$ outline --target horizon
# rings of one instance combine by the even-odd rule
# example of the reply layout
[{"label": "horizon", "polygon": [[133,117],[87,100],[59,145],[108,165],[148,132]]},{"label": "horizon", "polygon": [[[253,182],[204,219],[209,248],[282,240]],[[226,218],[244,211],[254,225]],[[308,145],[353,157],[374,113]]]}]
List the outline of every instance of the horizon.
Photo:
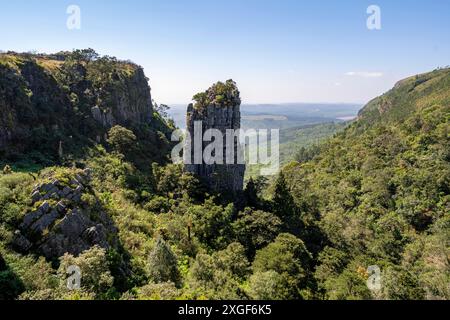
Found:
[{"label": "horizon", "polygon": [[[364,104],[392,88],[396,82],[407,77],[449,65],[450,45],[448,38],[450,22],[445,16],[450,10],[450,2],[434,1],[411,4],[407,1],[362,1],[350,0],[338,3],[327,0],[319,4],[309,1],[262,1],[250,0],[243,3],[236,0],[220,3],[200,0],[187,3],[181,0],[167,1],[150,1],[132,0],[126,3],[104,1],[29,1],[3,1],[0,17],[0,27],[8,31],[0,34],[0,50],[21,52],[34,51],[49,53],[91,47],[103,55],[110,55],[125,60],[131,60],[143,67],[148,78],[154,100],[160,103],[171,105],[188,103],[195,93],[203,91],[216,82],[232,78],[238,85],[245,104],[329,103]],[[378,5],[380,25],[378,29],[369,29],[368,22],[373,16],[369,10],[371,5]],[[79,28],[69,28],[68,23],[74,12],[69,10],[71,4],[79,7]]]}]

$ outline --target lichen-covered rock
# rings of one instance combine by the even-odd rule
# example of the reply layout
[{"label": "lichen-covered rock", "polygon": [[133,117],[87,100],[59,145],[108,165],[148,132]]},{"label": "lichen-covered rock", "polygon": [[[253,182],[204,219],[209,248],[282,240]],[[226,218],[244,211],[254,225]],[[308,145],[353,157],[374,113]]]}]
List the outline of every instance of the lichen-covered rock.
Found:
[{"label": "lichen-covered rock", "polygon": [[96,245],[102,248],[107,249],[117,245],[117,230],[109,216],[100,208],[95,209],[82,201],[83,192],[90,193],[90,170],[86,169],[65,182],[54,179],[48,182],[35,186],[32,195],[32,199],[36,209],[29,212],[24,218],[19,230],[15,232],[12,243],[17,250],[24,253],[35,251],[49,259],[56,259],[67,253],[77,255]]},{"label": "lichen-covered rock", "polygon": [[[224,83],[217,83],[203,93],[198,94],[194,97],[196,104],[189,104],[187,112],[187,133],[191,138],[191,163],[185,164],[185,170],[199,176],[214,190],[220,192],[224,192],[228,191],[235,192],[242,190],[245,170],[245,164],[240,164],[238,160],[238,152],[241,152],[239,143],[236,139],[233,146],[234,150],[234,163],[226,163],[226,152],[223,152],[223,164],[207,164],[202,160],[203,163],[194,163],[195,141],[194,142],[195,126],[196,122],[202,122],[202,138],[205,131],[209,129],[217,129],[222,133],[223,139],[223,146],[226,147],[226,130],[231,129],[236,130],[240,129],[240,94],[235,84],[231,79]],[[211,142],[203,142],[201,151],[202,150]]]}]

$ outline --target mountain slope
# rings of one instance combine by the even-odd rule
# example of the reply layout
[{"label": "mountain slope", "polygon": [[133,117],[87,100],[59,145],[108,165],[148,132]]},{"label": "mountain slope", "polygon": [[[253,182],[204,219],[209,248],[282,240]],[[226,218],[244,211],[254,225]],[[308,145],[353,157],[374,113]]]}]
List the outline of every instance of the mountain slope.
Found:
[{"label": "mountain slope", "polygon": [[[329,298],[365,298],[371,296],[394,299],[435,298],[449,298],[450,271],[449,267],[450,225],[450,69],[444,69],[402,80],[392,90],[370,102],[359,114],[359,119],[342,132],[322,146],[320,154],[312,161],[302,164],[293,162],[284,169],[291,191],[299,206],[309,208],[304,213],[304,220],[314,221],[310,216],[316,214],[319,220],[317,224],[324,236],[324,248],[319,255],[316,270],[316,279],[325,296]],[[381,291],[370,293],[365,285],[368,275],[366,271],[371,264],[381,267],[383,285]]]},{"label": "mountain slope", "polygon": [[158,158],[154,145],[161,147],[157,130],[167,134],[170,130],[154,111],[148,81],[141,67],[131,62],[119,61],[114,57],[100,56],[90,49],[48,55],[40,54],[20,54],[11,52],[0,55],[0,157],[16,161],[25,158],[39,162],[50,163],[61,159],[61,153],[82,156],[83,150],[97,142],[105,143],[105,135],[110,128],[119,125],[132,129],[143,146],[142,152],[149,157]]}]

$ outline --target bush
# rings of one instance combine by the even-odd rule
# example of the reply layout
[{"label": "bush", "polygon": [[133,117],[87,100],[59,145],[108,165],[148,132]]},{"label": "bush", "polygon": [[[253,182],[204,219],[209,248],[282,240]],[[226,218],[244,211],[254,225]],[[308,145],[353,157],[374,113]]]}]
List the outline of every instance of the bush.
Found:
[{"label": "bush", "polygon": [[107,142],[112,146],[114,150],[120,153],[124,154],[135,146],[137,138],[132,131],[121,126],[117,125],[109,129]]}]

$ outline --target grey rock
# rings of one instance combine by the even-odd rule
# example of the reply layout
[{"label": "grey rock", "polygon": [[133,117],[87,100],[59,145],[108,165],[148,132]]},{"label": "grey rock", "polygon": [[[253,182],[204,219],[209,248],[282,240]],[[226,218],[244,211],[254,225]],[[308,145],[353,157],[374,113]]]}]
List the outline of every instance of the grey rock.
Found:
[{"label": "grey rock", "polygon": [[64,214],[62,213],[66,212],[66,207],[61,201],[59,202],[58,202],[56,206],[56,210],[61,214]]},{"label": "grey rock", "polygon": [[40,189],[41,191],[46,193],[53,189],[54,187],[55,186],[51,183],[47,183],[42,185],[41,184]]},{"label": "grey rock", "polygon": [[[185,163],[185,171],[190,172],[204,179],[208,184],[211,189],[220,192],[235,192],[243,190],[243,185],[245,169],[245,164],[238,163],[238,155],[242,150],[238,141],[234,141],[234,161],[231,165],[226,163],[226,151],[223,155],[222,164],[206,164],[202,159],[202,163],[194,164],[194,158],[195,145],[194,136],[194,126],[196,122],[201,122],[203,135],[207,129],[216,129],[220,131],[224,138],[223,145],[226,146],[226,132],[229,128],[236,130],[241,128],[240,102],[239,92],[236,87],[225,99],[230,102],[220,104],[214,103],[203,107],[197,108],[190,104],[187,110],[187,133],[190,135],[192,143],[191,148],[191,164]],[[209,96],[215,97],[212,87],[205,92]],[[209,142],[201,146],[202,152],[209,143]]]},{"label": "grey rock", "polygon": [[26,253],[27,252],[31,249],[32,245],[32,244],[27,238],[23,236],[19,230],[16,230],[13,237],[12,244],[14,248],[18,251],[22,253]]},{"label": "grey rock", "polygon": [[21,225],[20,226],[21,229],[24,230],[30,227],[33,222],[41,218],[45,213],[43,210],[39,209],[37,210],[26,214]]},{"label": "grey rock", "polygon": [[50,204],[46,201],[36,210],[26,214],[20,227],[23,231],[27,231],[29,229],[34,232],[41,232],[45,229],[46,221],[49,219],[48,214],[51,209]]},{"label": "grey rock", "polygon": [[58,226],[58,231],[63,234],[70,238],[74,238],[78,237],[82,234],[84,230],[88,228],[90,224],[90,220],[83,215],[80,210],[75,209],[64,217],[61,222]]},{"label": "grey rock", "polygon": [[39,210],[40,210],[44,213],[50,212],[48,211],[51,209],[50,204],[46,201],[44,202],[43,202],[39,208]]},{"label": "grey rock", "polygon": [[[20,227],[21,231],[16,232],[12,243],[18,251],[26,253],[32,250],[44,256],[48,259],[56,259],[67,253],[77,255],[90,248],[96,245],[106,249],[112,246],[118,246],[117,229],[108,214],[104,212],[98,212],[95,218],[91,217],[89,211],[84,211],[80,206],[81,197],[85,188],[79,180],[88,183],[89,179],[84,173],[79,175],[81,179],[76,179],[78,184],[74,190],[68,187],[63,188],[62,185],[50,187],[50,184],[45,184],[46,197],[53,197],[61,200],[53,207],[46,201],[41,204],[37,210],[27,213]],[[42,189],[42,187],[37,186],[37,191]],[[90,171],[86,172],[90,175]]]},{"label": "grey rock", "polygon": [[72,191],[72,189],[66,186],[66,187],[63,188],[62,193],[63,197],[65,197],[69,195]]},{"label": "grey rock", "polygon": [[33,192],[31,196],[32,202],[33,204],[41,200],[41,195],[39,191],[37,190]]},{"label": "grey rock", "polygon": [[36,233],[41,234],[47,229],[60,217],[60,213],[56,210],[54,210],[47,214],[43,215],[40,219],[35,222],[30,228],[32,232]]},{"label": "grey rock", "polygon": [[100,224],[97,225],[89,228],[85,230],[82,236],[85,239],[92,245],[97,245],[105,249],[109,247],[106,230],[104,226]]},{"label": "grey rock", "polygon": [[78,174],[75,177],[75,179],[81,183],[83,185],[87,185],[87,182],[85,178]]},{"label": "grey rock", "polygon": [[70,185],[75,186],[80,186],[81,184],[78,180],[74,178],[75,179],[70,180]]}]

